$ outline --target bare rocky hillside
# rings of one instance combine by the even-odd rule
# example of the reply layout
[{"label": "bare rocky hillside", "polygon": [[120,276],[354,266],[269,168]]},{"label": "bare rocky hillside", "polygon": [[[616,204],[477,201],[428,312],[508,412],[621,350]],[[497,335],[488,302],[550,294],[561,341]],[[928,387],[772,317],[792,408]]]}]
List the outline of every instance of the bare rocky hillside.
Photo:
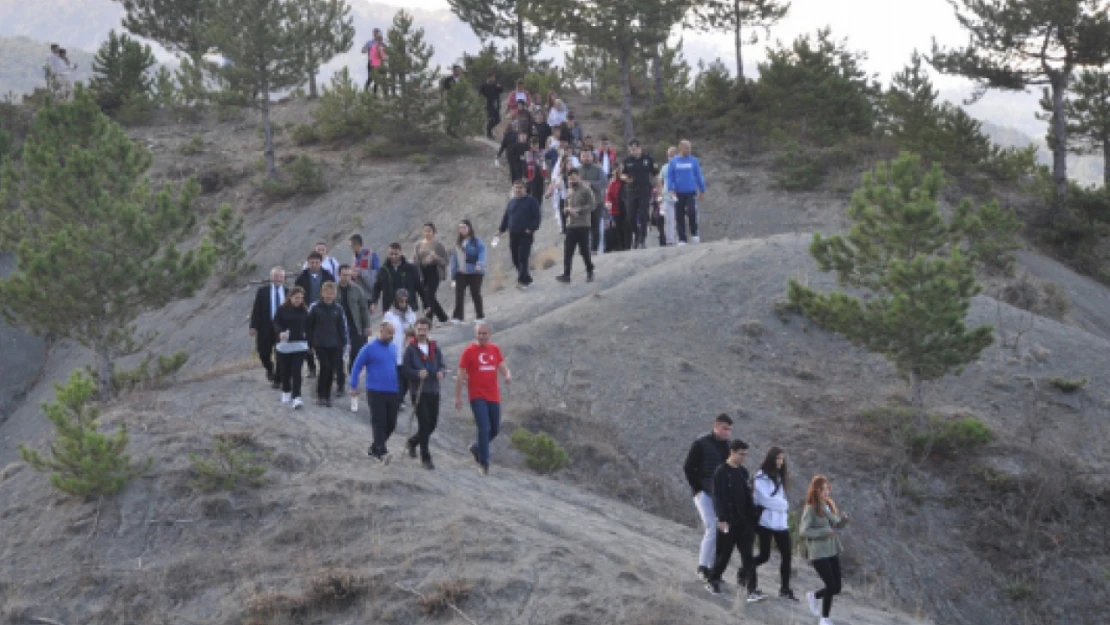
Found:
[{"label": "bare rocky hillside", "polygon": [[[360,230],[379,250],[392,240],[412,241],[423,221],[435,221],[444,230],[466,215],[488,240],[508,194],[506,171],[492,168],[489,147],[477,141],[471,154],[438,157],[425,164],[366,158],[359,147],[296,149],[281,136],[278,156],[306,152],[327,163],[328,194],[272,203],[254,189],[259,142],[253,120],[192,126],[167,124],[134,131],[156,153],[158,175],[171,179],[194,173],[209,181],[203,211],[229,200],[247,215],[249,260],[259,268],[227,288],[218,287],[143,318],[139,327],[161,331],[156,350],[188,349],[192,358],[175,385],[164,391],[133,395],[111,409],[107,422],[128,422],[137,454],[154,456],[154,470],[118,499],[79,505],[48,492],[45,479],[13,463],[0,479],[0,597],[13,624],[37,615],[69,622],[204,623],[280,622],[264,607],[312,600],[312,577],[327,569],[362,593],[349,602],[314,604],[312,623],[423,622],[416,594],[436,592],[439,581],[470,586],[463,610],[476,623],[586,623],[809,622],[806,609],[773,601],[744,610],[707,596],[691,576],[699,534],[679,466],[689,444],[721,410],[739,417],[736,433],[754,446],[753,465],[772,443],[788,449],[795,478],[790,499],[797,501],[815,471],[832,476],[840,503],[857,517],[846,538],[847,590],[833,620],[853,624],[912,622],[886,609],[951,623],[1101,623],[1110,549],[1099,519],[1108,502],[1107,290],[1030,250],[1019,255],[1019,274],[1050,281],[1067,307],[1035,315],[997,300],[1020,280],[991,279],[972,309],[971,322],[996,325],[996,344],[963,373],[929,387],[927,401],[938,414],[973,414],[991,427],[996,440],[972,456],[935,458],[908,472],[900,468],[889,437],[859,412],[900,398],[905,389],[887,364],[793,315],[780,304],[789,277],[833,287],[806,254],[810,231],[841,228],[846,196],[778,192],[763,159],[704,158],[712,190],[703,205],[703,244],[603,256],[593,285],[585,285],[579,260],[573,285],[559,285],[545,265],[560,240],[547,212],[537,259],[537,287],[525,294],[512,289],[507,249],[492,249],[486,313],[516,375],[505,401],[508,426],[548,431],[566,446],[573,464],[553,478],[531,477],[505,437],[494,444],[496,471],[483,481],[464,456],[472,423],[446,405],[434,451],[440,469],[431,475],[406,462],[383,469],[366,463],[367,415],[334,410],[284,411],[262,380],[245,327],[255,280],[277,262],[293,269],[316,238],[329,240],[344,261],[346,236]],[[231,495],[206,495],[189,486],[187,454],[206,448],[213,433],[249,431],[255,445],[273,451],[267,486]],[[50,386],[88,358],[81,349],[61,344],[53,349],[42,382],[0,431],[0,465],[16,461],[16,443],[45,443],[48,431],[36,405],[51,398]],[[470,325],[435,330],[451,361],[470,338]],[[306,120],[306,104],[292,101],[276,113],[279,124]],[[1050,378],[1090,379],[1081,391],[1067,395],[1048,383]],[[816,580],[803,564],[794,587],[806,591]],[[178,150],[197,135],[205,151],[189,157]],[[774,560],[762,573],[765,591],[776,585]]]}]

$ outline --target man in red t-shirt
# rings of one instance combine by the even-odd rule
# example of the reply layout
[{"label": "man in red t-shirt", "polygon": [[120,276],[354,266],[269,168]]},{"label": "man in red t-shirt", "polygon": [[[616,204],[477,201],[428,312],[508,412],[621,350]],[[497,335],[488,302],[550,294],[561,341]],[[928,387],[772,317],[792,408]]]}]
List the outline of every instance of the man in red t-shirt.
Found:
[{"label": "man in red t-shirt", "polygon": [[499,432],[501,419],[498,373],[504,378],[506,385],[511,384],[511,373],[498,346],[490,342],[491,330],[488,324],[480,321],[475,328],[476,341],[467,347],[461,354],[455,392],[455,409],[462,409],[462,389],[465,384],[478,432],[477,441],[469,447],[482,475],[488,475],[490,455],[489,445]]}]

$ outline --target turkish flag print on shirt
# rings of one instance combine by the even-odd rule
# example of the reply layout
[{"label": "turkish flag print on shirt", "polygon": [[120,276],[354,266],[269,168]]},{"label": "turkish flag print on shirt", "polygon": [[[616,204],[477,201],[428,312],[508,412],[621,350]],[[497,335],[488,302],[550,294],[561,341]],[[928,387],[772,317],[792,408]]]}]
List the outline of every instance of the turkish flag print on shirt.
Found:
[{"label": "turkish flag print on shirt", "polygon": [[460,358],[459,367],[467,372],[468,382],[468,395],[470,400],[480,399],[490,402],[500,402],[500,397],[498,381],[498,367],[504,360],[500,349],[492,343],[482,346],[476,343],[472,343],[463,352]]}]

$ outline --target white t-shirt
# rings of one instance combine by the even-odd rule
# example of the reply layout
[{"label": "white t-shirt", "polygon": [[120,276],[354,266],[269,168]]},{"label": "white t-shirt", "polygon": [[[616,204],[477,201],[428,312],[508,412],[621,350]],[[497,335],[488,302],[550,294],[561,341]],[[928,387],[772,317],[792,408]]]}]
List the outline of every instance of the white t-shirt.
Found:
[{"label": "white t-shirt", "polygon": [[394,334],[392,343],[396,346],[396,363],[399,367],[403,362],[404,352],[406,337],[405,331],[412,327],[415,323],[417,319],[415,312],[410,308],[401,314],[394,306],[383,315],[383,320],[392,324],[394,329]]}]

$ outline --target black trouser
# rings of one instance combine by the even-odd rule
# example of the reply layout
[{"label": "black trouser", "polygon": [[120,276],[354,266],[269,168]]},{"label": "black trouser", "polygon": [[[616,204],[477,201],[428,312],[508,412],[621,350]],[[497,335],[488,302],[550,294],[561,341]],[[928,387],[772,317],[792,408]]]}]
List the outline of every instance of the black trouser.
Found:
[{"label": "black trouser", "polygon": [[403,373],[403,369],[401,365],[397,365],[398,391],[400,399],[400,403],[403,404],[405,400],[405,397],[409,390],[409,380]]},{"label": "black trouser", "polygon": [[536,199],[542,207],[545,187],[545,181],[542,174],[537,172],[529,183],[529,194]]},{"label": "black trouser", "polygon": [[433,315],[441,322],[446,322],[449,318],[438,301],[436,295],[440,281],[439,267],[435,265],[421,267],[425,299],[425,308],[430,311],[428,314],[429,318]]},{"label": "black trouser", "polygon": [[281,388],[284,393],[292,393],[291,398],[297,398],[301,397],[302,376],[301,371],[306,352],[300,351],[301,352],[283,353],[279,352],[277,355],[277,361],[278,377],[281,383]]},{"label": "black trouser", "polygon": [[[366,344],[368,339],[363,335],[359,335],[352,331],[350,336],[351,342],[349,349],[349,356],[348,361],[347,372],[349,374],[360,351]],[[341,390],[345,391],[343,383],[346,377],[340,374],[339,379],[340,381],[338,385]]]},{"label": "black trouser", "polygon": [[604,214],[604,208],[598,208],[591,213],[590,242],[590,251],[595,254],[599,251],[600,238],[601,234],[600,229],[600,225]]},{"label": "black trouser", "polygon": [[510,185],[516,182],[515,181],[523,178],[523,164],[519,162],[512,162],[510,159],[509,166]]},{"label": "black trouser", "polygon": [[841,573],[838,555],[812,561],[812,565],[824,584],[824,588],[815,593],[816,597],[822,600],[822,614],[823,618],[829,618],[833,601],[833,597],[841,592]]},{"label": "black trouser", "polygon": [[455,279],[455,307],[453,313],[454,318],[460,320],[464,320],[464,302],[466,289],[469,288],[474,305],[476,317],[479,319],[484,318],[481,290],[484,275],[477,273],[457,273]]},{"label": "black trouser", "polygon": [[267,326],[257,329],[256,340],[256,346],[259,359],[267,373],[267,379],[272,381],[277,379],[277,375],[273,358],[276,336],[272,326]]},{"label": "black trouser", "polygon": [[430,437],[436,428],[438,423],[440,396],[436,394],[430,394],[420,393],[418,403],[414,399],[418,429],[417,433],[410,437],[408,441],[410,446],[419,446],[422,460],[431,460],[429,448]]},{"label": "black trouser", "polygon": [[691,236],[698,236],[698,224],[696,202],[696,193],[678,193],[674,209],[677,235],[679,241],[686,242],[686,220],[689,219],[690,231]]},{"label": "black trouser", "polygon": [[371,415],[371,423],[373,435],[373,441],[371,447],[372,452],[379,455],[387,453],[387,442],[397,426],[397,418],[400,402],[400,396],[395,393],[385,393],[378,391],[367,391],[368,403]]},{"label": "black trouser", "polygon": [[753,570],[769,561],[771,555],[770,550],[772,538],[775,543],[781,559],[780,568],[781,585],[779,590],[786,590],[790,588],[791,568],[791,540],[789,530],[773,530],[760,526],[757,529],[760,551],[753,563]]},{"label": "black trouser", "polygon": [[652,221],[658,230],[659,242],[659,247],[666,247],[667,243],[665,229],[665,217],[661,212],[657,217],[653,217]]},{"label": "black trouser", "polygon": [[322,399],[331,398],[331,387],[337,376],[343,376],[342,365],[342,346],[324,347],[316,346],[315,352],[320,365],[320,373],[317,382],[317,396]]},{"label": "black trouser", "polygon": [[719,581],[727,567],[731,557],[731,553],[734,548],[739,552],[741,559],[741,566],[746,575],[746,587],[749,592],[757,588],[757,579],[756,570],[753,564],[753,551],[754,535],[750,532],[739,532],[731,527],[728,533],[717,531],[716,552],[714,566],[710,573],[710,580]]},{"label": "black trouser", "polygon": [[630,244],[631,230],[626,212],[613,218],[614,241],[613,251],[620,251],[630,249]]},{"label": "black trouser", "polygon": [[487,106],[487,113],[488,120],[487,125],[487,138],[493,138],[492,131],[501,121],[499,106]]},{"label": "black trouser", "polygon": [[534,238],[532,234],[514,233],[510,233],[510,243],[512,262],[514,267],[518,272],[518,283],[525,285],[531,284],[533,280],[530,274],[529,263]]},{"label": "black trouser", "polygon": [[573,258],[576,248],[580,251],[582,257],[588,274],[592,275],[594,270],[589,247],[590,239],[590,230],[586,227],[573,227],[566,230],[564,245],[564,275],[570,276]]},{"label": "black trouser", "polygon": [[561,233],[566,233],[566,219],[567,217],[565,211],[566,206],[566,202],[565,198],[561,198],[557,200],[559,222],[560,220],[560,229]]},{"label": "black trouser", "polygon": [[638,247],[642,245],[646,247],[646,239],[650,216],[650,210],[651,196],[650,191],[641,191],[639,192],[630,194],[626,206],[628,209],[626,212],[630,221],[630,225],[633,229],[633,246]]},{"label": "black trouser", "polygon": [[316,357],[314,352],[308,352],[305,357],[305,361],[308,370],[311,375],[316,375],[317,369],[317,364]]}]

